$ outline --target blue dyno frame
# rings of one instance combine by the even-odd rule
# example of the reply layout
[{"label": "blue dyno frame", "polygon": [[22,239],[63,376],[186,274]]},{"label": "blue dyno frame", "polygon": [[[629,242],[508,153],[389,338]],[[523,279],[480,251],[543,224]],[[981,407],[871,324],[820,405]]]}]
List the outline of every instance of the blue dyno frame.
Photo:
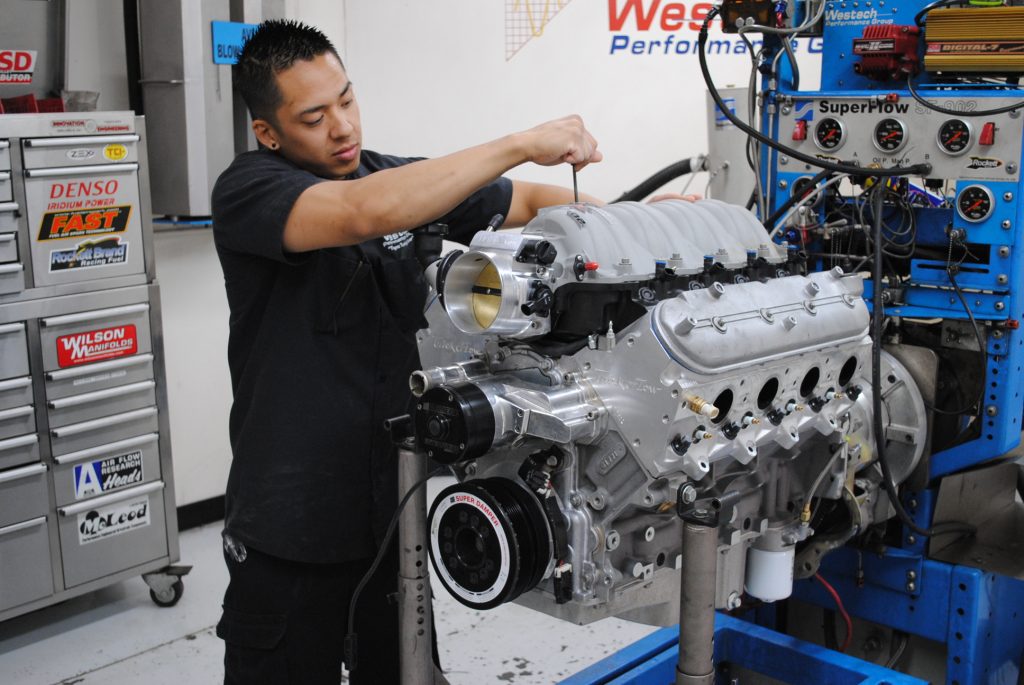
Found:
[{"label": "blue dyno frame", "polygon": [[[715,628],[715,664],[730,663],[792,685],[928,685],[925,681],[818,646],[724,614],[717,614]],[[655,632],[630,646],[563,681],[560,685],[669,685],[675,681],[679,634],[677,626]]]}]

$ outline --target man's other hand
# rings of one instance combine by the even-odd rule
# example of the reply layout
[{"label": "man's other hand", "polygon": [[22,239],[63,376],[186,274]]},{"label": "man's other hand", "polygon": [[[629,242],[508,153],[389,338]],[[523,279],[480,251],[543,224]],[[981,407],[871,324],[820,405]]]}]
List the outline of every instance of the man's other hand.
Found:
[{"label": "man's other hand", "polygon": [[572,115],[539,125],[522,133],[526,153],[530,161],[543,166],[551,166],[563,163],[570,163],[578,171],[588,164],[601,161],[603,155],[597,148],[597,141],[585,128],[582,118],[577,115]]},{"label": "man's other hand", "polygon": [[669,200],[680,200],[690,202],[695,202],[704,198],[699,194],[686,194],[667,193],[661,194],[652,197],[646,202],[651,203]]}]

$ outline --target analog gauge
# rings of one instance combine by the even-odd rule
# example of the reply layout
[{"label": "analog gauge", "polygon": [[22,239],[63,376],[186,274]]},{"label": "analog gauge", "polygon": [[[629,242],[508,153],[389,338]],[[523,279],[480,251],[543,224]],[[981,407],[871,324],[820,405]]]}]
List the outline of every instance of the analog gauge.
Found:
[{"label": "analog gauge", "polygon": [[937,140],[939,147],[950,155],[960,155],[967,151],[971,144],[972,140],[972,131],[970,126],[967,122],[957,119],[952,119],[943,123],[940,127]]},{"label": "analog gauge", "polygon": [[831,151],[837,149],[845,142],[846,134],[846,127],[842,122],[834,118],[829,117],[821,120],[817,123],[814,132],[814,140],[818,147],[826,151]]},{"label": "analog gauge", "polygon": [[880,151],[888,153],[895,152],[901,149],[906,143],[908,138],[906,125],[901,121],[894,118],[884,118],[875,126],[873,140],[874,144]]},{"label": "analog gauge", "polygon": [[994,198],[992,192],[986,187],[979,185],[971,185],[964,188],[960,193],[957,199],[957,212],[965,220],[971,222],[982,222],[990,216],[994,207]]}]

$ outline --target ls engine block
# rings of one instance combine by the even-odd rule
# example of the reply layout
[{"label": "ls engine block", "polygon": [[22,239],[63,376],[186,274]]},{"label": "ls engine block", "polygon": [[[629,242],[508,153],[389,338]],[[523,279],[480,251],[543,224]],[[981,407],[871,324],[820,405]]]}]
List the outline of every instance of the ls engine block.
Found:
[{"label": "ls engine block", "polygon": [[[544,211],[520,233],[480,232],[466,251],[449,253],[427,271],[437,289],[418,341],[424,370],[413,375],[418,440],[434,460],[451,465],[459,481],[439,495],[429,515],[430,552],[437,576],[456,599],[473,608],[489,608],[511,600],[581,624],[611,615],[664,624],[677,621],[682,508],[717,508],[720,520],[716,607],[735,607],[743,593],[769,602],[789,596],[793,578],[814,575],[821,556],[866,527],[893,516],[873,447],[869,321],[861,277],[836,271],[807,274],[799,251],[772,243],[758,221],[742,208],[706,201],[561,206]],[[909,373],[894,357],[882,353],[882,410],[888,462],[897,483],[908,477],[921,457],[927,428],[924,401]]]}]

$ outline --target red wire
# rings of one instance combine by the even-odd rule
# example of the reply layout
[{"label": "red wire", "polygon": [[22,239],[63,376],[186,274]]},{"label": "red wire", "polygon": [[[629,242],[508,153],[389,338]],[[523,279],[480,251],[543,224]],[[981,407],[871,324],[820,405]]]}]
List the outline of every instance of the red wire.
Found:
[{"label": "red wire", "polygon": [[842,601],[837,592],[818,572],[813,577],[822,584],[832,597],[836,603],[838,609],[843,618],[846,625],[846,635],[844,640],[839,649],[840,652],[845,652],[849,645],[852,639],[852,621],[844,606]]}]

